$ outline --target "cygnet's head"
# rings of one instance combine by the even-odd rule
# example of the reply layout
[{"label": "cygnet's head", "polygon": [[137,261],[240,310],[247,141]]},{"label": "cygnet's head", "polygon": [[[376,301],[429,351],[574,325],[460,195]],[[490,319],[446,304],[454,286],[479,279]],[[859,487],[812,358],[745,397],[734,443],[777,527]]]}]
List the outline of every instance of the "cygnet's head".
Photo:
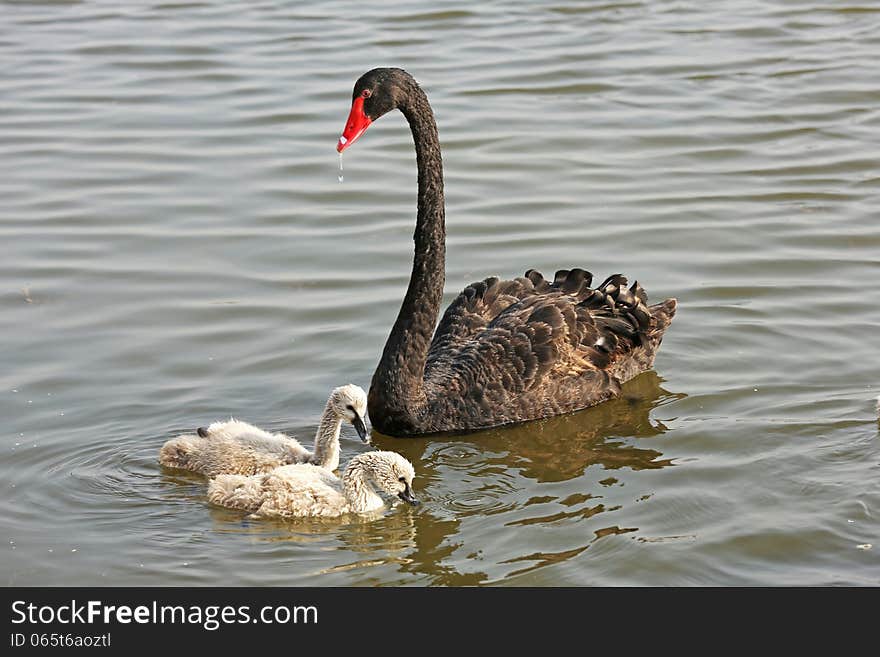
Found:
[{"label": "cygnet's head", "polygon": [[364,420],[367,412],[367,396],[364,390],[358,386],[350,384],[333,389],[327,404],[338,417],[351,423],[364,443],[370,443]]},{"label": "cygnet's head", "polygon": [[385,492],[391,494],[396,495],[402,500],[412,505],[417,505],[420,501],[413,495],[412,484],[415,475],[413,466],[408,460],[396,452],[386,451],[373,451],[354,457],[361,461],[377,486]]}]

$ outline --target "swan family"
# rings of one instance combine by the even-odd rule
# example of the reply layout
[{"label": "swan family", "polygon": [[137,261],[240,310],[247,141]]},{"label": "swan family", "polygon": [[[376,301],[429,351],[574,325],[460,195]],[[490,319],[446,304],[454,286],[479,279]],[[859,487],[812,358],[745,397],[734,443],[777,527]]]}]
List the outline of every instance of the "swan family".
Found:
[{"label": "swan family", "polygon": [[364,443],[370,442],[364,421],[368,396],[361,387],[349,384],[334,389],[329,396],[315,436],[314,448],[311,452],[293,438],[281,433],[271,433],[245,422],[232,419],[200,428],[193,434],[185,434],[169,440],[160,448],[159,461],[164,467],[188,470],[210,477],[207,494],[209,502],[229,508],[248,511],[254,517],[292,518],[306,516],[334,517],[349,513],[363,514],[383,508],[386,503],[380,493],[395,495],[412,506],[419,503],[412,490],[415,469],[408,460],[395,452],[373,451],[358,455],[350,460],[341,478],[332,473],[339,466],[341,425],[345,420],[351,423]]},{"label": "swan family", "polygon": [[550,281],[533,268],[510,280],[492,276],[468,285],[439,317],[445,281],[445,208],[443,169],[437,125],[425,92],[410,74],[399,68],[375,68],[362,75],[354,85],[349,115],[336,147],[340,154],[356,142],[376,119],[398,109],[408,122],[414,143],[418,181],[413,264],[407,289],[366,393],[353,384],[332,391],[310,451],[285,434],[270,433],[243,422],[229,419],[169,441],[160,450],[160,463],[209,475],[208,501],[260,517],[336,516],[374,511],[385,506],[384,494],[416,505],[412,485],[415,474],[412,464],[394,451],[371,451],[354,456],[338,478],[340,426],[346,421],[352,423],[362,439],[366,439],[365,415],[377,432],[397,438],[444,433],[466,433],[574,412],[618,396],[624,382],[651,368],[664,335],[676,314],[677,302],[673,297],[650,305],[643,286],[615,273],[593,287],[593,275],[584,268],[560,269]]}]

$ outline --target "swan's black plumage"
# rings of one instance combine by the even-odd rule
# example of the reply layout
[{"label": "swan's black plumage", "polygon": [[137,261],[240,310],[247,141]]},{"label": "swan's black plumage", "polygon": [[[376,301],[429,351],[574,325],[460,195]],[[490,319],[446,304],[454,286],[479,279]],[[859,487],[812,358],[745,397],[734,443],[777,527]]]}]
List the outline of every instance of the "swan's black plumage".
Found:
[{"label": "swan's black plumage", "polygon": [[584,269],[560,270],[550,282],[534,269],[513,280],[488,279],[471,284],[452,302],[437,325],[445,277],[445,220],[442,163],[436,125],[427,97],[412,77],[401,69],[373,69],[360,78],[353,89],[353,102],[360,103],[368,123],[396,107],[405,115],[413,133],[418,171],[418,203],[413,269],[406,295],[373,377],[368,397],[368,410],[374,429],[391,436],[408,436],[441,432],[466,432],[567,413],[594,405],[618,395],[623,382],[652,367],[657,348],[676,311],[676,299],[648,306],[645,290],[636,282],[627,288],[627,278],[617,273],[592,288],[592,275]]}]

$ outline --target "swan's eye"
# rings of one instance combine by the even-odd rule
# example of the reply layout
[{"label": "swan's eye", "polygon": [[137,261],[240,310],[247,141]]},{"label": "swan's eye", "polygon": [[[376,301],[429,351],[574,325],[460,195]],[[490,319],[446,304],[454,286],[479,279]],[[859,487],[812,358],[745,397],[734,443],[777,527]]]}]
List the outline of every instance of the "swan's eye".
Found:
[{"label": "swan's eye", "polygon": [[369,98],[372,94],[371,90],[369,89],[364,89],[361,94],[361,97],[367,99],[365,98]]}]

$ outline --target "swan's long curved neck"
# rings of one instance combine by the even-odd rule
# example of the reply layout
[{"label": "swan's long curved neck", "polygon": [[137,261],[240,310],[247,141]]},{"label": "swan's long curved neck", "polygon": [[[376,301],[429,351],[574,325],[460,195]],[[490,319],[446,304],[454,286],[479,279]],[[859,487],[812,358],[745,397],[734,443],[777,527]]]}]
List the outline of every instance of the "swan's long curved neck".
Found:
[{"label": "swan's long curved neck", "polygon": [[[445,214],[442,161],[436,122],[426,96],[414,81],[406,99],[399,107],[409,123],[414,141],[418,174],[418,199],[417,220],[414,235],[415,251],[412,271],[408,288],[373,378],[371,397],[378,391],[385,415],[416,417],[425,406],[426,400],[423,381],[428,352],[439,312],[445,281]],[[371,418],[378,414],[371,410]]]},{"label": "swan's long curved neck", "polygon": [[358,463],[351,463],[343,474],[342,481],[343,493],[353,512],[362,513],[384,507],[384,500],[377,494],[372,485],[370,476],[362,465]]},{"label": "swan's long curved neck", "polygon": [[315,437],[314,450],[310,462],[314,464],[332,471],[337,469],[339,465],[340,455],[339,438],[341,430],[342,419],[334,412],[329,401],[328,401],[320,421]]}]

